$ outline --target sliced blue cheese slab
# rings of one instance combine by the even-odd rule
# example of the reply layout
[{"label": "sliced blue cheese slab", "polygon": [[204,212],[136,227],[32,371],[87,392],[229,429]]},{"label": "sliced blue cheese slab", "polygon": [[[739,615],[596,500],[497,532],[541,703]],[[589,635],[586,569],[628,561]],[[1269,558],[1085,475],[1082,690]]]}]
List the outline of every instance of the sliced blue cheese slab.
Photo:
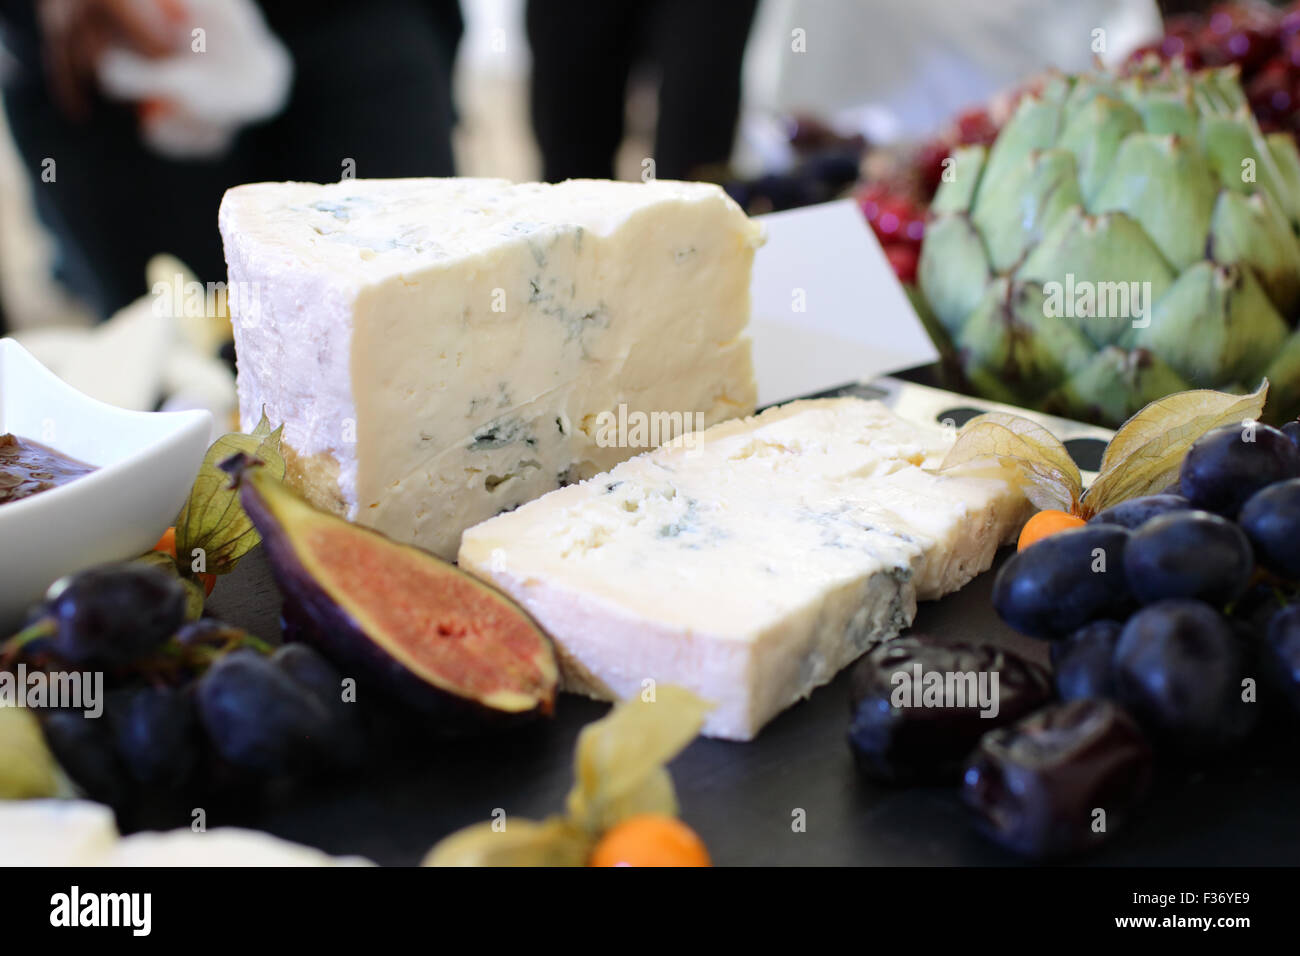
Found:
[{"label": "sliced blue cheese slab", "polygon": [[[753,412],[756,393],[748,335],[750,267],[762,232],[717,186],[697,183],[573,181],[548,186],[475,178],[245,184],[227,192],[218,215],[230,277],[227,291],[235,331],[241,423],[249,430],[265,411],[272,423],[283,423],[289,481],[314,503],[450,559],[464,528],[573,481],[594,475],[674,434]],[[601,426],[620,416],[659,415],[664,428],[645,433],[639,446]]]},{"label": "sliced blue cheese slab", "polygon": [[876,642],[895,636],[912,622],[918,601],[951,593],[990,566],[998,546],[1013,539],[1031,510],[1014,475],[991,462],[941,474],[935,472],[956,432],[903,421],[878,402],[846,398],[799,401],[681,438],[465,531],[459,553],[460,566],[500,587],[530,611],[557,642],[564,689],[602,699],[622,699],[664,682],[684,686],[714,703],[703,733],[728,739],[751,740],[770,719],[826,682]]}]

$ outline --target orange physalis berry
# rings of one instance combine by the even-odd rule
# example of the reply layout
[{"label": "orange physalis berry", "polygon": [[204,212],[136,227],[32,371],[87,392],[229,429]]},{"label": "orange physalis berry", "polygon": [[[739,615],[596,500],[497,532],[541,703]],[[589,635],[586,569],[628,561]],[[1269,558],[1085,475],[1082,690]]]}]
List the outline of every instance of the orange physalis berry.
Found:
[{"label": "orange physalis berry", "polygon": [[644,814],[631,817],[610,829],[597,844],[590,860],[590,866],[685,867],[711,866],[711,862],[706,848],[695,832],[675,817],[655,814]]},{"label": "orange physalis berry", "polygon": [[151,550],[166,553],[176,558],[176,549],[175,542],[176,530],[174,526],[168,528],[163,534]]},{"label": "orange physalis berry", "polygon": [[1068,530],[1081,527],[1087,523],[1083,518],[1063,511],[1055,510],[1044,510],[1033,515],[1023,528],[1018,541],[1018,550],[1022,551],[1043,538]]},{"label": "orange physalis berry", "polygon": [[[175,543],[176,530],[174,526],[166,530],[151,550],[165,553],[174,558],[178,558]],[[201,583],[204,589],[205,596],[210,596],[215,586],[216,575],[211,573],[198,573],[196,576]]]}]

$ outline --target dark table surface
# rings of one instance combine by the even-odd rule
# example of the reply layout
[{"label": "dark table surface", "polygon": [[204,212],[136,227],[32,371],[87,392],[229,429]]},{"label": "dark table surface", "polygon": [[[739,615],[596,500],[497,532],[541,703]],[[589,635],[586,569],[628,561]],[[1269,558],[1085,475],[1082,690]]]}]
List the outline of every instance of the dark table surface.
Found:
[{"label": "dark table surface", "polygon": [[[1018,861],[975,833],[955,791],[949,788],[894,789],[864,781],[857,775],[845,740],[848,718],[847,672],[771,722],[752,743],[698,739],[671,765],[685,820],[701,834],[718,865],[1005,865]],[[573,748],[580,728],[607,712],[608,705],[564,695],[553,721],[506,736],[448,742],[406,734],[356,779],[327,784],[228,818],[209,816],[209,825],[248,825],[337,854],[360,854],[383,864],[415,864],[439,838],[464,825],[487,820],[498,807],[511,816],[540,818],[560,809],[571,782]],[[1300,865],[1300,742],[1287,760],[1244,757],[1208,771],[1165,771],[1143,812],[1107,846],[1080,862],[1107,865]],[[991,572],[958,593],[921,607],[913,629],[943,640],[988,640],[1046,663],[1046,646],[1009,631],[990,610]],[[278,635],[279,598],[258,548],[212,596],[211,612],[266,636]],[[800,810],[806,825],[802,833],[791,826]]]}]

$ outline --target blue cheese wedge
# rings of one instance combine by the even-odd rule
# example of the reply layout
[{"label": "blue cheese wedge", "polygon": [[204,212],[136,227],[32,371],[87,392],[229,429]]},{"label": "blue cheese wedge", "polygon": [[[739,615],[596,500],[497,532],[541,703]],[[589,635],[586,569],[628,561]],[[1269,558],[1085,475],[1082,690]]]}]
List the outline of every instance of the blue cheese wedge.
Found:
[{"label": "blue cheese wedge", "polygon": [[[347,180],[334,184],[266,183],[240,186],[227,192],[218,215],[229,271],[228,298],[234,322],[242,426],[251,429],[264,411],[272,423],[283,423],[289,480],[315,504],[451,558],[464,528],[565,484],[588,477],[679,433],[752,412],[756,394],[747,329],[750,267],[761,232],[719,188],[710,184],[573,181],[552,185],[474,179]],[[619,435],[604,423],[654,416],[664,427]]]},{"label": "blue cheese wedge", "polygon": [[684,686],[716,704],[703,729],[710,736],[748,741],[779,712],[812,692],[875,643],[894,636],[911,623],[918,599],[933,599],[958,589],[990,565],[998,547],[1015,536],[1030,510],[1015,476],[992,463],[941,474],[935,472],[955,433],[905,422],[879,403],[848,398],[796,402],[682,438],[465,531],[459,554],[460,566],[503,589],[532,613],[557,641],[564,689],[603,699],[623,699],[664,682]]}]

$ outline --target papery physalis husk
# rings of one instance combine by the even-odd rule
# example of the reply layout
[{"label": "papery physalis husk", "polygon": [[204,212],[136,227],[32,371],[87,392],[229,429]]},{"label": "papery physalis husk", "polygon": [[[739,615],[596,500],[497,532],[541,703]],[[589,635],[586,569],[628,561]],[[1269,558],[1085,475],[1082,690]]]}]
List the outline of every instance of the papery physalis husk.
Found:
[{"label": "papery physalis husk", "polygon": [[972,462],[991,459],[1021,472],[1027,498],[1040,509],[1052,508],[1067,511],[1085,519],[1124,500],[1162,491],[1176,479],[1183,459],[1196,440],[1215,427],[1257,419],[1267,399],[1268,384],[1265,380],[1256,392],[1245,396],[1211,390],[1194,390],[1173,394],[1146,405],[1115,433],[1104,454],[1097,479],[1083,496],[1079,470],[1060,441],[1041,425],[1018,416],[995,412],[979,416],[966,423],[940,467],[941,472]]},{"label": "papery physalis husk", "polygon": [[575,783],[566,800],[566,813],[540,822],[510,818],[465,828],[440,841],[425,858],[424,865],[584,865],[596,841],[611,826],[640,813],[676,814],[677,804],[671,778],[665,765],[696,737],[710,706],[688,690],[672,686],[659,686],[652,701],[638,697],[617,703],[607,716],[586,726],[579,736],[575,756]]},{"label": "papery physalis husk", "polygon": [[499,824],[481,823],[465,828],[445,838],[433,847],[422,862],[421,866],[583,866],[590,852],[590,841],[587,834],[561,817],[553,817],[541,822],[506,818]]},{"label": "papery physalis husk", "polygon": [[598,834],[631,815],[642,813],[676,814],[677,806],[671,779],[663,767],[696,736],[710,706],[687,690],[672,686],[657,687],[653,702],[635,698],[620,703],[608,716],[585,727],[578,738],[574,786],[565,802],[570,819],[589,832]]},{"label": "papery physalis husk", "polygon": [[218,463],[241,451],[262,461],[270,474],[283,479],[285,464],[280,447],[282,426],[272,430],[264,413],[261,420],[252,434],[234,433],[225,435],[212,444],[205,456],[189,498],[176,522],[176,554],[186,559],[197,548],[204,552],[207,573],[228,574],[240,558],[259,543],[260,537],[239,503],[237,489],[232,486],[229,476],[220,470]]},{"label": "papery physalis husk", "polygon": [[1268,384],[1266,379],[1253,394],[1239,395],[1205,389],[1176,393],[1148,404],[1122,426],[1108,445],[1096,479],[1082,502],[1081,515],[1086,518],[1124,500],[1163,491],[1177,478],[1183,459],[1195,441],[1207,432],[1219,426],[1257,419],[1267,400]]},{"label": "papery physalis husk", "polygon": [[[39,722],[28,708],[0,704],[0,799],[27,799],[74,796],[74,788],[47,747]],[[17,693],[23,693],[25,688],[17,688]]]},{"label": "papery physalis husk", "polygon": [[1038,508],[1073,511],[1083,490],[1079,469],[1062,443],[1044,427],[1026,418],[1005,413],[994,412],[977,416],[965,424],[938,470],[944,471],[976,461],[992,459],[1005,466],[1014,468],[1022,474],[1025,496]]},{"label": "papery physalis husk", "polygon": [[186,592],[186,620],[196,620],[201,617],[205,602],[205,594],[202,586],[196,579],[184,575],[176,559],[166,552],[158,551],[150,551],[133,560],[154,567],[178,578]]}]

